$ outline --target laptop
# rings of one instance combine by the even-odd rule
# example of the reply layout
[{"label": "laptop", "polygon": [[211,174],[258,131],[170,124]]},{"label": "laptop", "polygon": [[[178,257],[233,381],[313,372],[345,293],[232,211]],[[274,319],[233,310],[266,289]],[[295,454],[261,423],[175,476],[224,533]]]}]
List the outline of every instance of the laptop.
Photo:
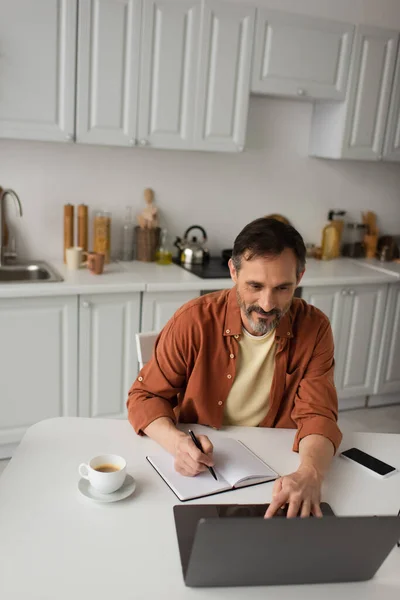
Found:
[{"label": "laptop", "polygon": [[243,505],[231,504],[209,505],[174,505],[174,516],[184,580],[186,585],[193,587],[277,585],[364,581],[373,577],[400,537],[400,518],[396,516],[386,516],[336,517],[328,504],[322,503],[321,508],[325,518],[287,519],[283,509],[277,516],[267,520],[263,518],[269,504]]}]

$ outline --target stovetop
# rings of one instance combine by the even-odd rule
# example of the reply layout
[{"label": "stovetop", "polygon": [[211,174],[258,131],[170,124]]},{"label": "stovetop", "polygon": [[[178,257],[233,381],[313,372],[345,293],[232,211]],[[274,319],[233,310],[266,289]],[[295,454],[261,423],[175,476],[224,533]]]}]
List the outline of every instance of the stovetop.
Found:
[{"label": "stovetop", "polygon": [[183,265],[179,263],[179,259],[174,259],[174,262],[186,270],[199,277],[203,279],[211,279],[230,278],[230,274],[229,269],[227,265],[223,263],[221,257],[211,257],[207,263],[203,264]]}]

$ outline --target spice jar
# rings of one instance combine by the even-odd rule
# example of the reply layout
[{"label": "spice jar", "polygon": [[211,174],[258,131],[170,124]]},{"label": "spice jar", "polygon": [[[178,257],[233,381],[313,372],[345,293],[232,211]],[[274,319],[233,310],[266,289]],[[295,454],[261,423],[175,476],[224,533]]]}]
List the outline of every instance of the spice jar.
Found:
[{"label": "spice jar", "polygon": [[104,254],[105,258],[105,263],[110,263],[111,235],[111,213],[103,211],[100,211],[96,213],[94,220],[93,247],[94,252]]}]

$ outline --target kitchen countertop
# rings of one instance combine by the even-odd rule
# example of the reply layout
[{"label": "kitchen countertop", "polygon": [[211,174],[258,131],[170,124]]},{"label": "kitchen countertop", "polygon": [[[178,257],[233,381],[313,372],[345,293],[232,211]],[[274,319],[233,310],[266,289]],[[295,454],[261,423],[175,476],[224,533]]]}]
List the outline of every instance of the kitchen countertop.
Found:
[{"label": "kitchen countertop", "polygon": [[[135,261],[127,263],[117,262],[106,265],[104,273],[100,276],[93,275],[85,268],[75,271],[70,271],[59,261],[47,260],[65,280],[61,282],[13,283],[0,284],[0,298],[6,298],[107,293],[195,291],[207,291],[231,288],[232,282],[229,278],[215,279],[201,279],[175,264],[165,266]],[[400,264],[372,261],[342,258],[327,262],[308,259],[306,272],[301,283],[302,287],[308,286],[351,285],[388,283],[400,280]]]}]

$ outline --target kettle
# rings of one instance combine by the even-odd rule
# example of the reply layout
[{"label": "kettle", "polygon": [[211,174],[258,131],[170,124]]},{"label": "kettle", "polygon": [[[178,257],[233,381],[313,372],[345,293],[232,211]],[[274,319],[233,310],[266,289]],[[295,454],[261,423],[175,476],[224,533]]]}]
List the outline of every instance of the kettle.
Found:
[{"label": "kettle", "polygon": [[[183,239],[177,237],[174,245],[180,250],[180,263],[188,265],[195,264],[205,264],[209,259],[209,252],[205,245],[207,241],[207,235],[205,230],[200,226],[195,225],[190,227],[185,231]],[[188,233],[194,229],[198,229],[202,232],[203,240],[199,242],[196,236],[192,236],[191,240],[188,239]]]}]

